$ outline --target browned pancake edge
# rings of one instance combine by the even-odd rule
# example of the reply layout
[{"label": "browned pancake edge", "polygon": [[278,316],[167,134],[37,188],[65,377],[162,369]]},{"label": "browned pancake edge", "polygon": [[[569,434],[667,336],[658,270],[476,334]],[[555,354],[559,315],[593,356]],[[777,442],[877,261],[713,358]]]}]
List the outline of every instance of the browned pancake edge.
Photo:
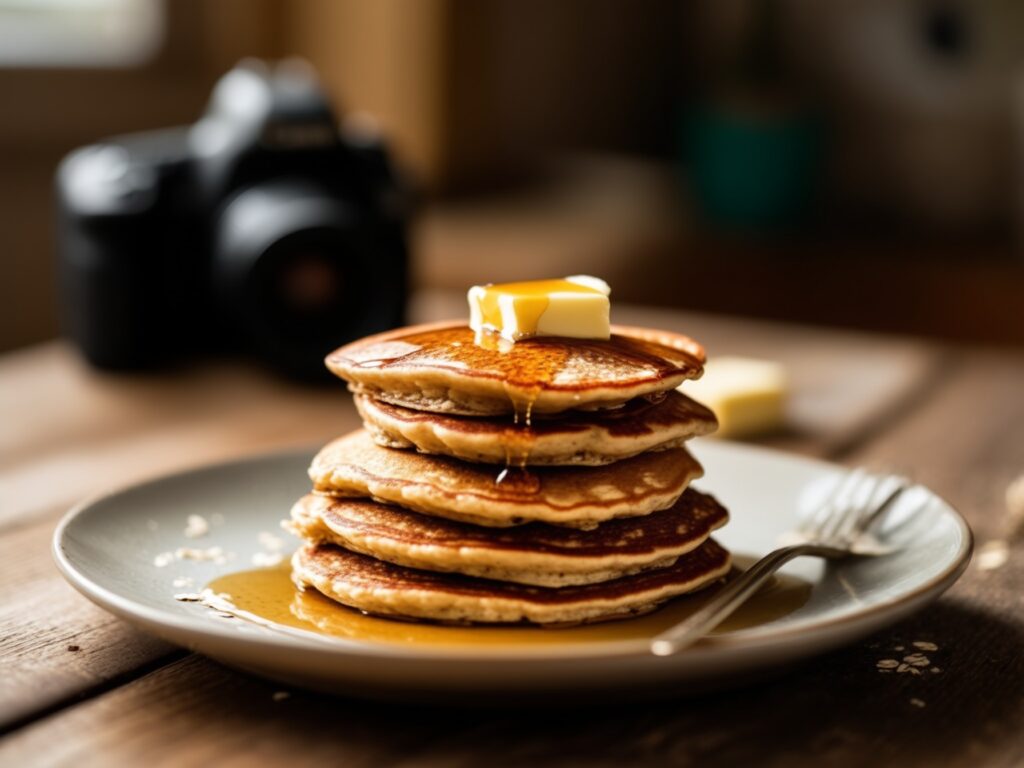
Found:
[{"label": "browned pancake edge", "polygon": [[567,339],[559,337],[538,337],[520,341],[504,352],[476,345],[473,331],[462,322],[448,322],[397,329],[353,342],[329,354],[324,362],[332,372],[349,382],[355,391],[369,394],[382,400],[422,410],[476,415],[506,413],[524,408],[535,413],[555,413],[574,408],[617,405],[644,394],[671,390],[687,379],[701,376],[705,355],[701,345],[681,334],[614,325],[610,340]]},{"label": "browned pancake edge", "polygon": [[553,417],[536,416],[529,425],[515,423],[511,416],[472,417],[417,410],[357,394],[354,400],[366,427],[378,443],[385,447],[413,448],[425,453],[444,455],[476,462],[538,466],[555,465],[578,466],[599,466],[661,448],[676,447],[686,440],[711,433],[717,428],[717,421],[710,409],[677,391],[647,397],[635,398],[620,407],[593,411],[568,411]]},{"label": "browned pancake edge", "polygon": [[549,588],[493,581],[461,575],[418,570],[388,563],[328,544],[313,544],[300,548],[293,557],[293,577],[300,586],[311,586],[337,602],[373,614],[422,619],[492,623],[559,623],[617,618],[650,610],[672,597],[699,589],[725,576],[732,562],[728,551],[711,539],[670,566],[596,584]]},{"label": "browned pancake edge", "polygon": [[335,496],[367,496],[426,514],[488,526],[501,527],[536,521],[572,527],[591,528],[606,520],[647,514],[673,505],[691,481],[703,475],[701,466],[684,447],[648,453],[601,467],[544,467],[503,471],[491,465],[474,464],[454,459],[385,448],[377,445],[365,430],[359,430],[329,443],[313,460],[309,472],[315,491]]},{"label": "browned pancake edge", "polygon": [[399,565],[544,586],[559,586],[605,581],[649,568],[669,566],[676,558],[701,545],[711,533],[728,522],[728,512],[712,497],[689,488],[671,508],[642,517],[613,520],[587,532],[537,522],[514,528],[492,529],[431,517],[367,499],[337,499],[308,494],[293,506],[290,527],[295,534],[310,541],[337,544],[345,548]]}]

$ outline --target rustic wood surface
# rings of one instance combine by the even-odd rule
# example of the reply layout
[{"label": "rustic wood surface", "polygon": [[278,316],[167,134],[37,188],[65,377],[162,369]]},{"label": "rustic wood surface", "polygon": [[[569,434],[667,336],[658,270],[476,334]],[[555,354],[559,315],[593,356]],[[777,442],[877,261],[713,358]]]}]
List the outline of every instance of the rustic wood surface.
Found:
[{"label": "rustic wood surface", "polygon": [[[1008,766],[1024,764],[1024,619],[1021,593],[1024,559],[1006,504],[1005,488],[1024,471],[1024,356],[985,350],[937,348],[917,342],[632,308],[617,319],[688,330],[717,354],[737,352],[786,361],[793,377],[793,429],[765,441],[810,455],[910,472],[958,506],[973,526],[981,546],[1007,541],[1010,558],[999,567],[983,569],[977,558],[961,581],[933,607],[860,643],[815,659],[760,683],[695,699],[673,697],[650,703],[629,703],[614,697],[569,705],[501,709],[370,703],[293,691],[275,697],[281,686],[244,675],[141,634],[78,596],[57,574],[48,549],[54,523],[69,505],[93,493],[184,466],[274,448],[321,442],[357,424],[343,388],[301,389],[242,364],[201,366],[160,376],[113,377],[89,371],[62,343],[50,344],[0,358],[0,659],[0,765],[268,765],[445,766],[594,765],[793,765]],[[878,673],[875,664],[919,640],[937,645],[928,655],[941,672],[920,676]],[[447,298],[426,297],[415,306],[420,318],[446,314],[453,306]]]}]

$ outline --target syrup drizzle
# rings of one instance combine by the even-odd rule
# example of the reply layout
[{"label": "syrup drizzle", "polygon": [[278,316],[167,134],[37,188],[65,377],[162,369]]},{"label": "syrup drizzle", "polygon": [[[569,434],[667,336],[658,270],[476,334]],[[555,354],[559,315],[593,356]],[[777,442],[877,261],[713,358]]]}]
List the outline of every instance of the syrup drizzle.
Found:
[{"label": "syrup drizzle", "polygon": [[[687,350],[634,336],[613,335],[609,340],[601,341],[555,337],[534,337],[510,345],[506,352],[488,342],[475,344],[475,334],[467,326],[454,324],[410,333],[398,337],[363,345],[356,343],[335,352],[328,358],[336,364],[357,368],[386,370],[393,367],[448,369],[467,376],[502,381],[513,405],[520,402],[520,412],[525,416],[526,406],[544,390],[553,389],[570,392],[586,390],[597,384],[610,387],[655,382],[681,374],[697,375],[702,367],[701,361]],[[584,374],[562,376],[570,359],[583,368],[593,364],[604,371],[597,380]]]},{"label": "syrup drizzle", "polygon": [[701,362],[688,352],[634,336],[614,336],[605,341],[551,337],[533,337],[513,344],[492,330],[475,333],[462,324],[410,333],[362,347],[358,345],[345,349],[342,356],[348,364],[361,368],[385,369],[394,365],[440,367],[500,380],[511,405],[512,423],[504,433],[505,470],[495,478],[495,483],[539,488],[539,479],[528,479],[529,453],[533,438],[534,407],[541,393],[555,385],[559,389],[582,389],[592,384],[586,381],[559,381],[569,359],[597,362],[613,374],[618,368],[629,378],[651,380],[676,375],[683,369],[700,370]]},{"label": "syrup drizzle", "polygon": [[[532,367],[534,379],[531,386],[514,386],[506,379],[505,390],[512,405],[512,426],[505,429],[502,436],[505,449],[505,467],[496,475],[495,484],[514,485],[524,493],[528,487],[539,490],[540,480],[528,471],[530,449],[533,441],[533,407],[537,399],[546,386],[551,383],[563,367],[566,355],[556,356],[546,365],[534,363]],[[475,343],[486,349],[494,350],[507,355],[513,347],[512,343],[498,335],[496,331],[488,329],[475,334]],[[546,294],[527,306],[529,310],[538,309],[531,328],[536,326],[536,321],[547,305]],[[525,382],[530,378],[521,371],[515,371],[514,381]],[[494,305],[491,311],[497,311],[497,297],[493,296]],[[485,323],[489,316],[485,305]]]}]

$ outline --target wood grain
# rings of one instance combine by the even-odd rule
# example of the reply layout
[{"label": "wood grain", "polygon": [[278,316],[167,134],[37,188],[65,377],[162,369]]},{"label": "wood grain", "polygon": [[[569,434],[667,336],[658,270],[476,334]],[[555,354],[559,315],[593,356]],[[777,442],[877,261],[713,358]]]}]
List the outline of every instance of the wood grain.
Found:
[{"label": "wood grain", "polygon": [[850,455],[849,461],[867,462],[905,472],[940,493],[963,513],[981,539],[1006,533],[1007,517],[1005,489],[1013,479],[1024,474],[1024,356],[962,350],[950,353],[956,365],[941,372],[940,382],[922,408],[909,411],[868,446]]},{"label": "wood grain", "polygon": [[[268,765],[315,766],[331,764],[417,768],[504,766],[790,766],[1014,766],[1024,757],[1018,730],[1024,669],[1019,661],[997,664],[994,658],[1023,639],[1019,633],[953,600],[945,600],[929,612],[863,643],[813,661],[753,687],[696,698],[637,703],[615,699],[494,709],[468,699],[459,707],[425,707],[330,698],[298,691],[278,702],[272,695],[282,687],[229,671],[205,659],[190,657],[18,731],[0,743],[0,764],[20,765],[27,761],[51,765]],[[943,640],[955,636],[972,638],[970,644],[953,643],[931,654],[944,672],[924,678],[880,674],[874,664],[911,640]],[[997,675],[1006,682],[993,690],[992,681]]]},{"label": "wood grain", "polygon": [[[199,657],[177,658],[167,645],[143,636],[86,602],[61,581],[49,559],[49,532],[63,504],[85,492],[185,463],[277,445],[325,439],[355,423],[344,391],[299,390],[238,367],[203,368],[156,379],[109,379],[86,370],[59,344],[0,360],[0,412],[10,429],[0,433],[0,516],[0,656],[6,673],[0,691],[0,722],[25,723],[0,739],[0,764],[146,764],[305,765],[342,763],[360,766],[767,765],[1012,766],[1024,762],[1024,622],[1021,612],[1024,560],[1019,541],[1011,541],[1010,561],[994,571],[972,567],[946,598],[897,627],[751,687],[690,700],[677,698],[645,703],[614,699],[494,710],[469,699],[459,708],[366,703],[296,692],[275,701],[278,686],[238,674]],[[877,366],[909,364],[899,375],[888,372],[887,398],[860,422],[786,438],[807,453],[843,454],[848,462],[906,470],[947,497],[965,513],[983,542],[1011,535],[1002,494],[1008,481],[1024,471],[1024,358],[956,349],[943,353],[903,340],[869,345],[871,339],[791,334],[787,331],[681,315],[661,323],[694,329],[723,349],[764,349],[763,357],[787,357],[808,368],[797,380],[829,389],[834,371],[813,377],[812,357],[824,365],[856,350],[861,363],[875,349]],[[878,673],[876,661],[898,655],[916,640],[938,645],[929,655],[941,672],[919,676]]]},{"label": "wood grain", "polygon": [[0,433],[0,526],[32,519],[46,511],[147,477],[226,458],[307,444],[322,443],[359,425],[358,416],[344,386],[300,387],[284,382],[263,371],[239,365],[209,366],[155,376],[102,374],[87,368],[65,344],[53,343],[0,359],[0,417],[6,427]]},{"label": "wood grain", "polygon": [[[279,702],[273,696],[282,687],[232,672],[202,657],[193,656],[170,665],[68,711],[20,730],[0,743],[0,764],[101,766],[146,764],[152,766],[212,765],[227,766],[267,765],[352,766],[395,765],[400,756],[415,754],[424,743],[437,738],[442,719],[437,712],[396,707],[386,706],[339,700],[298,692]],[[461,729],[473,725],[474,717],[465,712],[466,721],[448,724]]]},{"label": "wood grain", "polygon": [[0,729],[96,690],[178,651],[135,630],[82,598],[58,575],[50,554],[50,540],[56,520],[70,505],[92,495],[148,477],[225,458],[324,441],[358,426],[358,419],[349,396],[341,385],[318,388],[296,387],[255,369],[239,366],[210,366],[158,376],[110,376],[88,369],[66,345],[54,343],[0,358],[0,458],[0,654],[6,675],[0,688]]},{"label": "wood grain", "polygon": [[131,671],[176,653],[176,649],[135,629],[85,600],[60,577],[49,555],[53,524],[47,521],[11,531],[0,537],[0,657],[3,661],[3,675],[0,687],[0,731],[29,716],[104,685]]}]

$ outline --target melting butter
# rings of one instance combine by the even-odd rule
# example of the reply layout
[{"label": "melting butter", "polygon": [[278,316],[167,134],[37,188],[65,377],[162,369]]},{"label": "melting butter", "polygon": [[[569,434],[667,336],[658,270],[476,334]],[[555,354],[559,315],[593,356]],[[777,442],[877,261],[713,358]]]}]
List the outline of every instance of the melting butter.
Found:
[{"label": "melting butter", "polygon": [[781,428],[785,423],[787,392],[787,376],[782,364],[774,362],[738,357],[719,357],[707,362],[702,379],[684,382],[678,389],[710,408],[716,414],[719,424],[715,437],[751,437]]},{"label": "melting butter", "polygon": [[558,279],[475,286],[469,290],[470,326],[476,334],[478,344],[492,336],[511,343],[533,336],[560,336],[573,338],[606,339],[610,338],[610,289],[604,281],[590,276],[579,275]]}]

